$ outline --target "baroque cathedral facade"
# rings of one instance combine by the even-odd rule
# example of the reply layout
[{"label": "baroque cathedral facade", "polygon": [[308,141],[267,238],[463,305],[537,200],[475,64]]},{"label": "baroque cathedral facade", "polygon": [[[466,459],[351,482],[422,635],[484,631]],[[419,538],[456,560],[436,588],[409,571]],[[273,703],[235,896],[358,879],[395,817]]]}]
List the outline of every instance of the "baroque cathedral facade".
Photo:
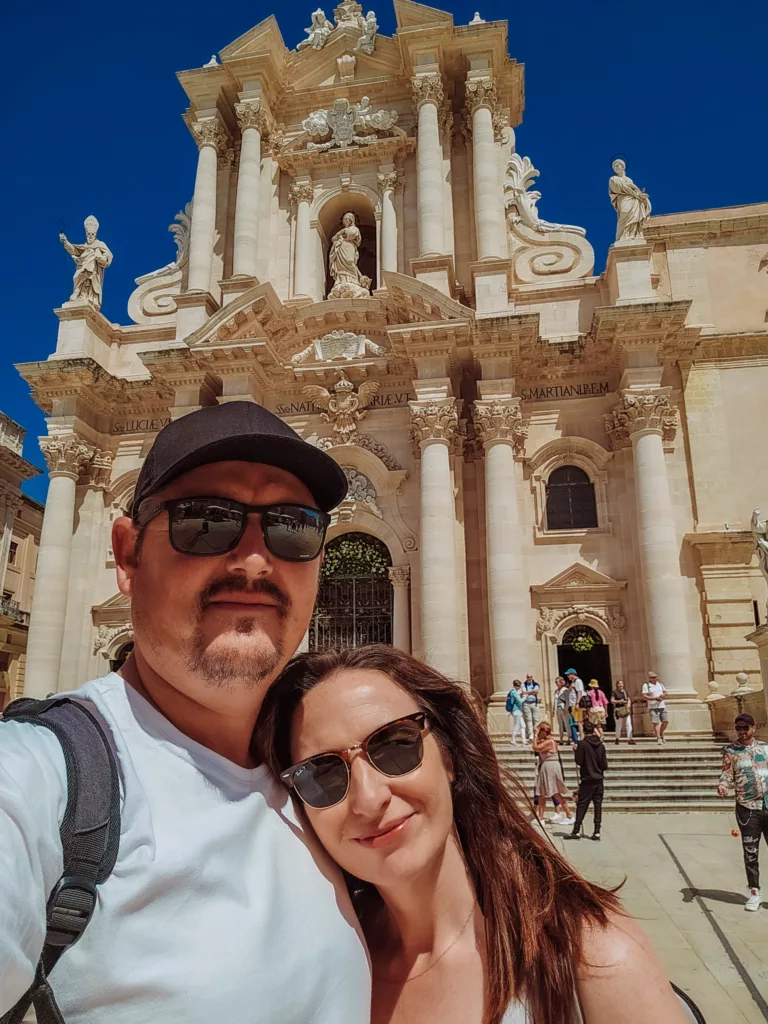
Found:
[{"label": "baroque cathedral facade", "polygon": [[58,309],[58,340],[48,360],[18,366],[47,418],[49,436],[41,441],[52,479],[42,533],[27,656],[26,691],[35,697],[70,688],[119,664],[132,642],[130,606],[116,591],[110,524],[128,505],[143,458],[162,425],[204,405],[249,399],[262,403],[338,461],[349,478],[349,494],[334,515],[318,604],[305,643],[310,647],[377,641],[395,644],[473,686],[487,702],[492,730],[504,728],[503,700],[514,679],[533,673],[550,704],[555,677],[570,666],[608,690],[619,677],[636,696],[650,668],[667,686],[672,730],[708,730],[707,685],[713,678],[729,689],[739,671],[760,682],[757,649],[745,638],[765,620],[765,584],[755,561],[748,523],[768,475],[768,448],[753,440],[762,433],[768,342],[768,204],[657,216],[618,160],[609,187],[619,227],[600,276],[584,229],[541,219],[534,164],[516,149],[515,128],[522,120],[524,68],[509,56],[507,22],[455,24],[451,15],[407,0],[394,0],[397,31],[388,38],[354,0],[343,0],[332,16],[316,11],[304,42],[289,50],[272,16],[233,42],[207,65],[178,75],[190,103],[184,116],[198,155],[192,203],[176,218],[177,260],[137,279],[125,324],[113,324],[100,313],[101,283],[111,258],[91,217],[85,246],[66,244],[78,267],[73,297]]}]

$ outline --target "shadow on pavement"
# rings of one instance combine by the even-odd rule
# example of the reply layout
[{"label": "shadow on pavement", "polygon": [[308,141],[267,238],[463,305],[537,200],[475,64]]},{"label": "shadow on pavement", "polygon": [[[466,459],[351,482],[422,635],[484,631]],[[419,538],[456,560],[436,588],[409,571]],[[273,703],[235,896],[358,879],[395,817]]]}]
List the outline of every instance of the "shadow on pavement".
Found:
[{"label": "shadow on pavement", "polygon": [[[692,903],[696,896],[706,899],[724,903],[743,906],[745,901],[745,896],[742,894],[713,889],[697,888],[689,888],[687,887],[680,890],[683,897],[683,903]],[[765,905],[760,909],[768,910]]]}]

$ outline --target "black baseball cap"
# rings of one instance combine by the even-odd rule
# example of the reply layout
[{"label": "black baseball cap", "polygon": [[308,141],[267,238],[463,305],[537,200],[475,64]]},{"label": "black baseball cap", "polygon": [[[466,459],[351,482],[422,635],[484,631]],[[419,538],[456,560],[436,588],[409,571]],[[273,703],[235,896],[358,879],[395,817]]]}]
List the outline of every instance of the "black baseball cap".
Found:
[{"label": "black baseball cap", "polygon": [[231,460],[267,464],[291,473],[305,484],[322,510],[328,512],[344,499],[349,486],[342,468],[325,452],[307,442],[277,416],[258,404],[246,401],[237,401],[203,408],[169,423],[158,433],[141,469],[134,494],[131,514],[135,519],[141,502],[180,475],[202,465]]}]

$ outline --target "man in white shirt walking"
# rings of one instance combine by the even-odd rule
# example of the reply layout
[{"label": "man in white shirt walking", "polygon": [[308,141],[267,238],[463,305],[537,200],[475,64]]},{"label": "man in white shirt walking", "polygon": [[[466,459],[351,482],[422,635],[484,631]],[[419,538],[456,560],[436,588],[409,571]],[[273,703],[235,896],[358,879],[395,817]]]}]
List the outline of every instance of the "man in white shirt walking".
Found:
[{"label": "man in white shirt walking", "polygon": [[648,671],[648,681],[642,686],[642,698],[646,701],[650,712],[653,729],[659,746],[665,744],[664,734],[668,726],[668,714],[665,701],[666,690],[662,682],[658,678],[655,672]]},{"label": "man in white shirt walking", "polygon": [[[236,402],[199,410],[171,423],[159,433],[139,475],[131,513],[116,520],[112,536],[119,590],[130,599],[136,648],[120,673],[86,683],[76,694],[101,724],[115,749],[121,782],[121,834],[115,869],[98,888],[98,903],[87,929],[50,972],[50,986],[66,1024],[231,1024],[368,1024],[370,1011],[370,972],[358,924],[340,874],[303,828],[284,789],[252,757],[251,739],[265,692],[301,642],[311,619],[329,512],[346,494],[345,476],[333,459],[306,443],[281,420],[254,403]],[[67,805],[67,772],[62,750],[54,734],[33,724],[10,721],[0,726],[0,1017],[18,1002],[32,984],[46,933],[46,900],[62,873],[60,827]]]}]

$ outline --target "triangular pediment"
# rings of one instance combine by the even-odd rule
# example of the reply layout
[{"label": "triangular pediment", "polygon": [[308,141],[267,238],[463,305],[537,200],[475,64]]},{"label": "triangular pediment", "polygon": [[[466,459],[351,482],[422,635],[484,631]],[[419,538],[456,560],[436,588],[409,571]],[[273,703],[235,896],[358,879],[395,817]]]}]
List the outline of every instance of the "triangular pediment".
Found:
[{"label": "triangular pediment", "polygon": [[288,52],[276,19],[273,14],[265,19],[229,44],[220,51],[220,58],[224,61],[267,54],[284,53]]},{"label": "triangular pediment", "polygon": [[420,27],[430,25],[453,25],[453,16],[447,12],[407,0],[394,0],[394,9],[398,28]]},{"label": "triangular pediment", "polygon": [[100,604],[93,606],[92,610],[94,614],[130,609],[130,599],[122,593],[118,593]]},{"label": "triangular pediment", "polygon": [[[317,88],[336,87],[340,89],[339,95],[344,95],[344,89],[354,89],[367,82],[390,81],[402,74],[402,61],[399,48],[393,39],[378,35],[374,53],[369,55],[355,50],[360,30],[345,29],[334,32],[320,51],[307,48],[291,55],[290,67],[286,76],[292,92],[299,93]],[[346,55],[353,56],[355,60],[354,78],[346,83],[341,80],[337,60]]]},{"label": "triangular pediment", "polygon": [[531,587],[531,591],[536,594],[549,596],[564,591],[593,590],[614,590],[626,587],[626,581],[618,581],[582,563],[575,563],[543,584]]}]

